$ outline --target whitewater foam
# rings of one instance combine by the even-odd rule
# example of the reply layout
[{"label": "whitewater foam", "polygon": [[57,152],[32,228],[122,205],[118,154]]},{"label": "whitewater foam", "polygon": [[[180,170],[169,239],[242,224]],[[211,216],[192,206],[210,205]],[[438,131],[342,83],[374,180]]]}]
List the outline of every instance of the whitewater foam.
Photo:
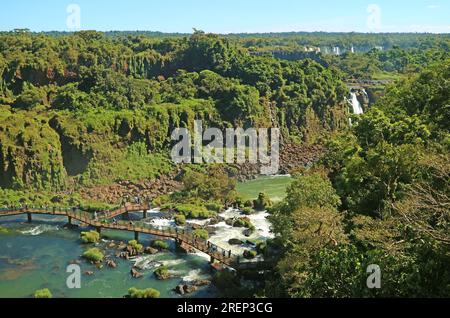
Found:
[{"label": "whitewater foam", "polygon": [[23,230],[19,232],[25,235],[36,236],[37,236],[43,233],[48,232],[60,230],[58,226],[44,225],[39,225],[32,228],[33,229]]},{"label": "whitewater foam", "polygon": [[203,274],[201,269],[196,269],[189,271],[186,276],[185,276],[181,279],[185,282],[191,282],[199,280],[204,280],[210,278],[210,275],[204,273]]}]

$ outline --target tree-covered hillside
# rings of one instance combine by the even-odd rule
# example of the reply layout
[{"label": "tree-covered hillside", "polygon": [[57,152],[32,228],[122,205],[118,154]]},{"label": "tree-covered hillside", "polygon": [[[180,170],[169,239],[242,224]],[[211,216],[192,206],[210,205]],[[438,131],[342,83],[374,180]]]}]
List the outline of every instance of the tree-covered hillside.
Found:
[{"label": "tree-covered hillside", "polygon": [[174,169],[168,158],[171,131],[177,127],[192,127],[194,119],[202,119],[206,125],[216,127],[281,127],[284,140],[312,144],[328,131],[332,131],[348,126],[345,98],[348,92],[338,73],[310,60],[294,61],[283,61],[270,57],[253,56],[237,42],[199,31],[188,37],[107,36],[91,30],[77,33],[55,36],[22,32],[1,34],[0,40],[0,185],[3,189],[59,191],[123,180],[151,179]]},{"label": "tree-covered hillside", "polygon": [[[450,260],[450,188],[450,107],[450,60],[446,59],[433,65],[411,78],[390,88],[385,97],[366,113],[357,119],[351,130],[330,138],[323,159],[303,176],[298,176],[288,191],[287,199],[272,209],[272,219],[275,231],[278,235],[273,244],[282,252],[275,255],[277,266],[276,274],[269,279],[265,293],[272,296],[309,297],[448,297],[450,293],[450,273],[448,265]],[[382,288],[369,290],[366,285],[367,275],[366,270],[371,265],[378,265],[382,270]]]}]

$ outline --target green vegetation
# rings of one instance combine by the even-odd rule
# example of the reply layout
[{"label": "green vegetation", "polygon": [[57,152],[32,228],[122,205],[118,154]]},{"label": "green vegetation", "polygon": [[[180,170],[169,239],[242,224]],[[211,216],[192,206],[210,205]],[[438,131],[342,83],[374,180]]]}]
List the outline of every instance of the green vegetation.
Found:
[{"label": "green vegetation", "polygon": [[176,225],[181,226],[186,224],[186,219],[185,215],[176,215],[174,218]]},{"label": "green vegetation", "polygon": [[204,240],[208,240],[209,238],[209,234],[207,230],[203,229],[197,229],[192,232],[194,233],[192,233],[195,238],[200,238]]},{"label": "green vegetation", "polygon": [[144,289],[138,289],[134,287],[133,287],[128,290],[128,295],[125,297],[132,298],[159,298],[160,296],[160,292],[157,290],[152,288]]},{"label": "green vegetation", "polygon": [[80,236],[83,243],[87,244],[90,243],[97,243],[100,239],[100,234],[96,231],[92,231],[88,232],[81,232]]},{"label": "green vegetation", "polygon": [[167,242],[159,240],[155,240],[151,242],[151,246],[159,250],[165,250],[169,249],[169,246]]},{"label": "green vegetation", "polygon": [[216,213],[212,211],[207,210],[207,208],[203,206],[199,206],[194,204],[175,204],[174,209],[186,218],[191,219],[206,219],[216,215]]},{"label": "green vegetation", "polygon": [[221,165],[206,166],[208,167],[198,166],[189,166],[184,169],[182,175],[183,189],[170,195],[161,196],[158,200],[154,200],[154,203],[160,203],[162,208],[175,211],[187,219],[207,219],[216,216],[223,208],[226,204],[235,202],[237,198],[235,187],[236,183],[235,179],[230,177],[230,171],[225,167]]},{"label": "green vegetation", "polygon": [[[280,61],[272,57],[254,56],[240,46],[239,42],[198,31],[188,38],[173,38],[165,42],[159,39],[136,36],[111,38],[94,31],[83,31],[72,34],[55,36],[29,33],[1,33],[0,38],[0,95],[0,188],[24,191],[46,191],[52,193],[126,180],[136,181],[156,178],[173,170],[168,154],[171,143],[170,134],[175,127],[192,128],[193,119],[202,119],[206,125],[222,128],[231,126],[252,127],[271,127],[269,104],[276,106],[273,118],[286,136],[313,143],[322,134],[346,123],[346,107],[342,103],[347,89],[338,78],[337,73],[311,61]],[[189,185],[187,191],[197,188],[199,197],[207,201],[222,202],[232,198],[222,196],[227,187],[201,187],[193,173],[185,180]]]},{"label": "green vegetation", "polygon": [[100,249],[96,248],[91,248],[89,249],[83,253],[83,257],[88,260],[94,262],[99,262],[103,261],[104,257],[104,255],[102,251]]},{"label": "green vegetation", "polygon": [[[0,205],[78,206],[89,213],[108,210],[119,204],[121,194],[112,191],[108,204],[97,202],[96,188],[122,185],[124,181],[147,183],[166,178],[182,182],[180,188],[155,199],[153,203],[176,214],[175,223],[183,226],[187,219],[205,219],[214,217],[225,208],[237,204],[247,216],[255,211],[269,210],[275,238],[268,243],[258,242],[254,251],[245,251],[244,257],[251,259],[260,254],[274,262],[273,271],[256,290],[247,290],[233,273],[221,272],[214,277],[216,285],[226,296],[297,297],[449,297],[449,229],[450,113],[449,109],[450,39],[447,35],[419,34],[361,34],[321,33],[247,34],[222,36],[196,31],[191,35],[163,35],[150,33],[81,31],[73,33],[0,32]],[[175,166],[170,160],[171,134],[175,128],[193,129],[194,119],[202,120],[205,127],[280,128],[284,145],[298,144],[325,149],[319,162],[301,161],[307,168],[293,168],[294,179],[266,177],[237,184],[236,179],[245,175],[244,166],[220,164]],[[344,82],[349,79],[380,80],[367,89],[371,105],[349,125],[348,88]],[[382,270],[383,289],[367,289],[367,267],[376,263]],[[138,298],[160,297],[156,290],[131,288],[127,297]],[[246,234],[256,229],[248,217],[226,221],[233,226],[246,228]],[[101,250],[92,247],[82,255],[91,262],[100,262],[105,258]],[[81,239],[88,244],[100,240],[96,232],[82,232]],[[150,244],[160,250],[169,249],[168,243],[157,239]],[[345,52],[340,57],[327,52],[337,45]],[[168,269],[163,267],[154,272],[156,276],[167,277]],[[208,239],[207,230],[196,230],[193,235]],[[130,241],[129,246],[139,251],[144,248],[137,241]],[[163,186],[165,193],[173,190]]]},{"label": "green vegetation", "polygon": [[138,241],[134,240],[132,240],[128,242],[128,246],[137,251],[138,253],[143,252],[144,248],[143,245],[138,243]]},{"label": "green vegetation", "polygon": [[34,298],[51,298],[53,297],[51,291],[49,289],[45,288],[46,289],[43,289],[35,291],[34,296]]},{"label": "green vegetation", "polygon": [[235,220],[234,220],[232,225],[235,227],[244,227],[248,229],[253,230],[255,229],[255,227],[252,223],[249,218],[245,217],[241,217],[243,218],[239,218]]},{"label": "green vegetation", "polygon": [[272,206],[272,204],[271,200],[267,194],[265,193],[259,193],[258,197],[253,203],[255,210],[259,211],[263,211]]},{"label": "green vegetation", "polygon": [[267,250],[268,247],[267,242],[257,242],[256,245],[256,251],[258,254],[262,254],[262,255],[266,254]]},{"label": "green vegetation", "polygon": [[258,198],[259,193],[263,192],[269,195],[272,201],[277,202],[281,201],[285,197],[287,188],[290,184],[292,182],[292,178],[288,176],[272,177],[264,176],[266,177],[259,177],[253,180],[242,182],[237,183],[236,189],[239,195],[241,195],[245,203],[245,206],[252,206],[252,201]]},{"label": "green vegetation", "polygon": [[243,253],[244,258],[249,259],[253,259],[257,256],[257,252],[252,250],[245,250]]},{"label": "green vegetation", "polygon": [[[266,282],[266,296],[311,297],[448,297],[450,292],[447,283],[450,278],[447,264],[449,260],[449,203],[450,191],[449,182],[450,164],[448,96],[449,87],[450,63],[448,59],[427,68],[420,73],[390,88],[382,99],[365,114],[359,117],[350,131],[341,133],[329,139],[326,153],[320,162],[304,175],[296,178],[289,189],[286,199],[271,209],[273,226],[277,237],[274,242],[283,252],[277,256],[276,274]],[[366,287],[367,269],[370,264],[378,264],[382,272],[382,289],[370,289]]]},{"label": "green vegetation", "polygon": [[165,280],[170,278],[171,276],[171,275],[168,268],[165,266],[159,266],[154,272],[154,274],[158,280]]},{"label": "green vegetation", "polygon": [[9,229],[2,226],[0,226],[0,234],[4,235],[9,234],[11,233],[11,229],[10,231]]},{"label": "green vegetation", "polygon": [[241,209],[241,212],[246,215],[250,215],[254,213],[254,212],[253,208],[249,207],[245,207]]}]

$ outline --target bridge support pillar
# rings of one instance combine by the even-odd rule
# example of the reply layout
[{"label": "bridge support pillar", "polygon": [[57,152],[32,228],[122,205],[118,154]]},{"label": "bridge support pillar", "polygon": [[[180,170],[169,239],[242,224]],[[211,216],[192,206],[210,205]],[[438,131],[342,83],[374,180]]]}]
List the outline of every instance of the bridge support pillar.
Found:
[{"label": "bridge support pillar", "polygon": [[32,214],[31,213],[27,213],[27,217],[28,223],[31,223],[32,221]]},{"label": "bridge support pillar", "polygon": [[214,264],[215,263],[215,259],[212,255],[210,258],[210,264]]},{"label": "bridge support pillar", "polygon": [[147,217],[147,213],[148,211],[147,210],[143,210],[143,218],[146,219]]},{"label": "bridge support pillar", "polygon": [[101,234],[101,227],[96,227],[96,231],[100,234]]},{"label": "bridge support pillar", "polygon": [[139,232],[135,231],[134,234],[135,240],[138,241],[139,241]]},{"label": "bridge support pillar", "polygon": [[71,225],[72,225],[72,217],[70,216],[68,216],[68,224]]}]

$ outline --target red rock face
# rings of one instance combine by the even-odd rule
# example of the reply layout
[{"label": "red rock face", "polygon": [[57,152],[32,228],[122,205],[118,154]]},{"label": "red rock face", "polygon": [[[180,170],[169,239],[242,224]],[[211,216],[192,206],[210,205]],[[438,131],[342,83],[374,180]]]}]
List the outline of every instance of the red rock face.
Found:
[{"label": "red rock face", "polygon": [[80,191],[83,198],[97,200],[101,202],[115,203],[116,204],[121,202],[122,198],[127,197],[133,198],[137,196],[143,198],[148,198],[152,199],[158,196],[169,193],[181,188],[181,183],[174,180],[174,175],[166,175],[154,180],[146,180],[136,183],[129,181],[123,181],[109,185],[103,186],[97,186],[90,188],[83,189]]}]

